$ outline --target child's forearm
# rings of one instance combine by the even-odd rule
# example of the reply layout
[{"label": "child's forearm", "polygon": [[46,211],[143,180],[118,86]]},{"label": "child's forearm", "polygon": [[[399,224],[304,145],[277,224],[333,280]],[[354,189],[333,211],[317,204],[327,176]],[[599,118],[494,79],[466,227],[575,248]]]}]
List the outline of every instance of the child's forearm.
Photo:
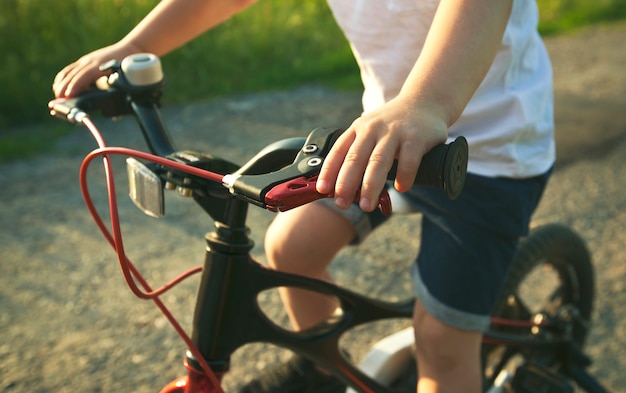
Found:
[{"label": "child's forearm", "polygon": [[488,71],[499,48],[512,8],[512,0],[441,0],[422,52],[405,83],[400,94],[419,105],[426,105],[446,119],[449,126],[456,121]]},{"label": "child's forearm", "polygon": [[129,43],[145,52],[149,52],[158,55],[163,55],[183,45],[207,30],[216,25],[255,2],[257,0],[163,0],[130,32],[123,38],[121,42]]}]

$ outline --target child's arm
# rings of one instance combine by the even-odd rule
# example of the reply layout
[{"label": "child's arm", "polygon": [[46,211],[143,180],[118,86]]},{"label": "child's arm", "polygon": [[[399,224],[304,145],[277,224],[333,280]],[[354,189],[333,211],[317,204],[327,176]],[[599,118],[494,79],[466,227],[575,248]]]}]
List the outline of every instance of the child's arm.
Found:
[{"label": "child's arm", "polygon": [[53,85],[53,91],[57,97],[75,95],[104,74],[97,69],[103,63],[112,59],[120,60],[133,53],[146,52],[163,55],[183,45],[207,30],[216,25],[255,2],[255,0],[163,0],[130,32],[117,43],[97,50],[85,55],[59,72],[55,78]]},{"label": "child's arm", "polygon": [[379,108],[360,117],[350,127],[338,140],[326,159],[317,184],[318,191],[326,194],[334,191],[336,204],[341,208],[347,208],[360,187],[361,191],[360,207],[367,212],[374,209],[394,158],[399,160],[395,186],[399,191],[406,191],[411,187],[423,154],[446,140],[447,130],[458,118],[488,71],[500,45],[512,7],[512,0],[441,0],[422,52],[415,64],[398,96]]}]

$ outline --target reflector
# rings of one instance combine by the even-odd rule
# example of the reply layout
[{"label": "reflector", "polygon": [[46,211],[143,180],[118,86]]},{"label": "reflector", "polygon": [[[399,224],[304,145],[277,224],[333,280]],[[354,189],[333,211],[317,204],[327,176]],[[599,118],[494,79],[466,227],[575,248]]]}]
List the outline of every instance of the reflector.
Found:
[{"label": "reflector", "polygon": [[164,216],[164,199],[163,190],[160,178],[145,165],[141,162],[133,158],[127,158],[126,162],[127,166],[128,181],[129,187],[129,196],[135,205],[147,215],[158,218]]}]

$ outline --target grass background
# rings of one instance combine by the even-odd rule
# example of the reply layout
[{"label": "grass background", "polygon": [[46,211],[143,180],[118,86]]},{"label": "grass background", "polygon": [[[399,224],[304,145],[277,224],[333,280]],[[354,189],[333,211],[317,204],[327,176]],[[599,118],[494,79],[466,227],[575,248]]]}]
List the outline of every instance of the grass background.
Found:
[{"label": "grass background", "polygon": [[[359,73],[346,41],[336,25],[324,0],[264,0],[187,45],[164,57],[163,64],[168,80],[164,104],[189,102],[234,93],[286,88],[303,84],[318,84],[340,89],[355,89],[360,87]],[[0,108],[0,161],[37,152],[48,144],[47,140],[67,131],[67,127],[48,121],[46,102],[52,98],[51,84],[55,74],[63,67],[83,54],[118,40],[136,24],[158,1],[154,0],[69,0],[45,2],[41,0],[0,0]],[[563,33],[582,26],[626,19],[626,0],[537,0],[541,12],[540,31],[544,36]],[[30,124],[38,124],[46,129],[39,138],[24,138],[15,130]]]}]

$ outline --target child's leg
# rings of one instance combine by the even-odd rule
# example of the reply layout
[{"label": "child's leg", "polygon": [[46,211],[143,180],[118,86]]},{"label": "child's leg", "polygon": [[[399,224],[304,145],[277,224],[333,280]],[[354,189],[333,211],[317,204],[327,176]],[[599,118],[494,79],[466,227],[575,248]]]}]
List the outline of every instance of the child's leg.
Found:
[{"label": "child's leg", "polygon": [[[265,240],[265,249],[270,267],[277,270],[331,281],[328,266],[338,251],[353,240],[361,230],[354,224],[361,222],[364,215],[359,211],[343,212],[325,206],[326,201],[319,201],[279,214],[267,230]],[[347,387],[344,383],[302,356],[294,355],[290,360],[264,372],[260,377],[248,383],[239,390],[240,393],[300,393],[304,391],[312,391],[330,393],[344,393]],[[330,317],[339,305],[335,298],[293,288],[280,288],[279,292],[293,327],[297,332],[314,326]]]},{"label": "child's leg", "polygon": [[522,180],[491,178],[468,174],[462,196],[451,202],[435,190],[416,187],[407,193],[423,213],[420,250],[416,263],[411,267],[417,300],[413,319],[415,331],[419,377],[418,393],[449,392],[480,392],[482,383],[480,357],[482,332],[489,327],[489,315],[499,293],[514,255],[518,238],[527,232],[530,219],[542,193],[548,175]]},{"label": "child's leg", "polygon": [[416,301],[413,321],[415,332],[416,350],[419,378],[417,389],[418,393],[451,392],[480,393],[482,384],[482,379],[480,365],[480,353],[482,334],[478,332],[461,330],[442,323],[425,310],[418,301]]},{"label": "child's leg", "polygon": [[[317,204],[310,204],[279,215],[268,229],[265,244],[266,252],[270,266],[278,270],[319,278],[331,281],[327,268],[334,256],[356,236],[353,224],[343,216],[325,206]],[[444,324],[427,312],[417,301],[414,317],[414,321],[420,377],[419,393],[451,391],[474,392],[470,387],[475,387],[478,393],[481,385],[480,362],[480,349],[481,333],[461,330]],[[280,288],[280,294],[294,329],[301,330],[311,327],[327,319],[335,310],[338,305],[334,299],[310,292],[291,288]]]},{"label": "child's leg", "polygon": [[[276,270],[322,279],[328,281],[332,280],[327,268],[335,255],[355,237],[355,230],[352,223],[338,212],[320,204],[313,203],[279,214],[267,230],[265,241],[265,250],[269,265]],[[303,330],[311,327],[327,319],[335,310],[338,306],[337,301],[330,297],[299,289],[289,288],[280,288],[279,291],[288,315],[295,330]]]}]

